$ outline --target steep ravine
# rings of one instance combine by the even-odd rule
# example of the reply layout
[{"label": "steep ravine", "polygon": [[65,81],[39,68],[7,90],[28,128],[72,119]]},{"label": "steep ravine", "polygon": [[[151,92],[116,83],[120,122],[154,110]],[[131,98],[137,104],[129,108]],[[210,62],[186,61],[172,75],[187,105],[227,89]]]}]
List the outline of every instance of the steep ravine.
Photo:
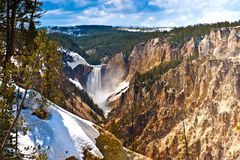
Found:
[{"label": "steep ravine", "polygon": [[[119,84],[123,81],[127,74],[127,63],[123,54],[124,53],[119,53],[114,56],[108,63],[99,65],[93,65],[89,64],[86,60],[77,53],[66,50],[62,48],[59,48],[59,52],[63,55],[63,69],[64,73],[71,83],[75,85],[80,90],[85,90],[88,94],[98,106],[94,105],[94,108],[91,106],[93,110],[87,111],[88,109],[83,110],[82,108],[87,108],[85,107],[79,107],[77,106],[85,106],[78,103],[81,103],[81,97],[77,97],[72,100],[67,102],[66,107],[69,111],[73,110],[74,113],[82,117],[96,122],[97,116],[101,116],[99,108],[103,110],[105,117],[111,109],[111,107],[108,107],[107,102],[108,97],[115,93],[115,90],[119,88]],[[74,90],[76,91],[72,91],[73,97],[75,97],[74,93],[81,93],[85,100],[90,101],[87,97],[89,97],[85,94],[83,94],[82,91],[78,91]],[[82,115],[77,113],[80,109]]]},{"label": "steep ravine", "polygon": [[[240,44],[239,40],[240,28],[229,28],[227,29],[212,30],[209,35],[206,35],[200,43],[196,43],[193,39],[185,44],[180,48],[173,48],[165,42],[156,39],[136,46],[129,58],[129,72],[128,79],[131,80],[129,89],[119,99],[109,117],[106,127],[118,137],[119,137],[126,147],[130,148],[154,159],[182,159],[186,158],[191,159],[237,159],[240,155],[240,132],[239,128],[240,114],[239,100],[240,88]],[[182,63],[174,69],[170,70],[154,82],[150,90],[146,91],[144,84],[138,84],[136,80],[140,75],[165,62],[169,62],[180,57],[184,57]],[[189,59],[190,55],[194,55],[196,51],[199,53],[199,58],[195,60]]]}]

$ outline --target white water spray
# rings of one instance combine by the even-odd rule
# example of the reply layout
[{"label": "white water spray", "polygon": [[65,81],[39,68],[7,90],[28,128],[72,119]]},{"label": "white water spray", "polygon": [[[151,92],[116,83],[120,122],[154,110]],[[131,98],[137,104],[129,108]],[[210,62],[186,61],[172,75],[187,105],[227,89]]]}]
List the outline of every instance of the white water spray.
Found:
[{"label": "white water spray", "polygon": [[[85,65],[91,67],[92,67],[92,71],[88,74],[86,85],[86,90],[96,104],[104,111],[106,117],[111,108],[110,109],[107,105],[107,100],[111,95],[116,94],[115,90],[116,90],[119,84],[119,82],[118,82],[122,77],[124,75],[124,71],[120,69],[116,68],[114,68],[114,74],[111,73],[110,76],[108,74],[107,78],[102,76],[101,72],[102,68],[102,65],[91,65],[82,57],[77,53],[67,51],[62,48],[59,48],[59,51],[65,53],[69,56],[72,57],[73,61],[69,62],[67,62],[67,65],[73,69],[74,69],[79,65]],[[82,89],[82,86],[78,80],[72,79],[68,79],[79,88]],[[113,96],[115,97],[111,97],[111,100],[112,99],[117,96]],[[104,83],[101,83],[103,79]],[[117,94],[118,97],[121,94]],[[117,89],[117,93],[119,92]],[[105,75],[106,76],[106,72]]]},{"label": "white water spray", "polygon": [[89,73],[87,81],[87,90],[89,94],[93,95],[93,96],[97,94],[97,92],[101,90],[101,66],[93,66],[93,68],[91,72],[92,73]]},{"label": "white water spray", "polygon": [[109,96],[110,96],[110,92],[102,88],[102,80],[101,69],[101,65],[99,66],[92,66],[93,68],[91,72],[89,74],[87,80],[87,91],[89,94],[93,99],[95,103],[97,103],[100,108],[103,109],[106,117],[107,115],[110,110],[111,109],[106,106],[106,101]]}]

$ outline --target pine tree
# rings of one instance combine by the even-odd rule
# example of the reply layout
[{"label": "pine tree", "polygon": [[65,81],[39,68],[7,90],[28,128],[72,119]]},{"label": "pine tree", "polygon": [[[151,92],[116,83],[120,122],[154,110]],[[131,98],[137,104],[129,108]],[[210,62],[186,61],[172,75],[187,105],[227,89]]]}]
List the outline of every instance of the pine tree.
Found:
[{"label": "pine tree", "polygon": [[[14,25],[15,21],[15,13],[16,9],[15,0],[14,2],[10,2],[10,0],[5,0],[7,1],[2,1],[1,6],[1,20],[2,24],[1,31],[1,35],[2,35],[0,44],[1,43],[2,44],[1,48],[1,72],[0,79],[1,83],[0,88],[0,119],[1,117],[0,127],[1,131],[0,132],[0,146],[4,145],[5,149],[4,151],[2,147],[0,149],[1,152],[0,157],[5,156],[9,156],[12,154],[9,152],[11,148],[16,148],[11,145],[13,145],[11,136],[9,136],[9,138],[5,140],[5,135],[7,134],[8,130],[13,118],[12,113],[12,107],[14,98],[13,97],[14,90],[13,81],[11,75],[14,69],[14,65],[10,62],[12,51],[14,47],[14,42],[15,27],[11,27],[11,25]],[[4,42],[6,43],[6,47],[4,46]]]},{"label": "pine tree", "polygon": [[38,35],[34,42],[35,42],[36,46],[38,47],[35,53],[35,54],[39,54],[41,58],[41,62],[40,62],[42,66],[39,66],[41,71],[41,78],[40,76],[41,82],[40,91],[45,98],[49,99],[55,103],[60,104],[61,104],[61,100],[63,96],[62,92],[60,90],[60,84],[59,82],[61,81],[60,76],[61,78],[62,58],[60,54],[59,54],[57,50],[58,46],[55,42],[51,41],[47,38],[46,33],[44,30],[40,30]]},{"label": "pine tree", "polygon": [[[17,120],[21,110],[21,107],[15,111],[16,113],[16,117],[12,116],[14,111],[12,107],[15,102],[14,94],[16,79],[14,79],[17,68],[15,64],[12,61],[12,59],[16,59],[17,56],[22,56],[22,53],[24,44],[19,45],[19,39],[22,39],[22,34],[20,32],[18,25],[21,19],[22,23],[34,24],[34,18],[40,17],[41,13],[39,13],[40,3],[35,3],[39,1],[25,0],[1,0],[0,7],[0,57],[1,55],[0,62],[0,121],[0,159],[6,159],[6,157],[17,156],[17,137],[13,138],[11,132],[16,133],[17,129]],[[29,28],[24,30],[31,35],[31,31],[36,30],[35,28]],[[30,82],[31,78],[31,74],[26,74],[28,81],[26,82]],[[11,153],[12,149],[15,149],[15,153]],[[34,34],[29,41],[34,38]],[[16,52],[16,47],[18,48],[18,52]],[[32,8],[28,6],[36,6]],[[32,14],[31,18],[27,18]],[[28,88],[29,84],[25,86]],[[22,22],[24,18],[25,22]]]},{"label": "pine tree", "polygon": [[[39,31],[36,37],[33,42],[35,47],[31,50],[31,54],[29,54],[29,50],[24,45],[21,52],[22,54],[14,57],[15,61],[19,62],[17,66],[12,63],[10,63],[13,69],[11,71],[9,68],[8,72],[12,81],[6,81],[10,83],[6,86],[9,86],[15,83],[26,89],[32,88],[40,92],[45,97],[51,100],[56,103],[61,103],[62,93],[60,90],[60,85],[59,85],[61,74],[61,55],[57,52],[58,47],[56,43],[52,41],[48,40],[45,31]],[[8,100],[5,102],[0,104],[1,109],[7,106],[8,108],[4,110],[9,111],[9,115],[10,117],[6,117],[6,112],[4,112],[2,119],[6,128],[8,135],[4,133],[1,135],[3,144],[1,144],[4,149],[7,147],[7,142],[11,137],[10,132],[15,131],[17,126],[18,120],[19,115],[22,108],[22,104],[18,105],[18,110],[15,117],[12,116],[11,110],[14,100],[13,94],[15,88],[13,87],[11,91],[7,91],[6,93],[11,93],[4,99]],[[5,125],[5,120],[10,120],[7,125]],[[22,100],[23,102],[26,96],[26,91]],[[2,152],[2,156],[6,157],[6,154]],[[7,95],[1,94],[5,97]],[[1,88],[6,89],[7,88]]]}]

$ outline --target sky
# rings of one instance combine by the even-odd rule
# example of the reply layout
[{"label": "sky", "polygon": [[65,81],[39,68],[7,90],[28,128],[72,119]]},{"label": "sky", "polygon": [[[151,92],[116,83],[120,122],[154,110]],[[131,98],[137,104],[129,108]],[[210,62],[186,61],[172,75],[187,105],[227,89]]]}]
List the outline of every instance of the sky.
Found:
[{"label": "sky", "polygon": [[200,23],[212,23],[222,21],[236,21],[240,19],[240,0],[42,0],[43,4],[43,9],[47,11],[41,19],[41,26],[62,26],[85,25],[90,25],[94,24],[101,25],[126,26],[156,27],[168,27],[185,26]]}]

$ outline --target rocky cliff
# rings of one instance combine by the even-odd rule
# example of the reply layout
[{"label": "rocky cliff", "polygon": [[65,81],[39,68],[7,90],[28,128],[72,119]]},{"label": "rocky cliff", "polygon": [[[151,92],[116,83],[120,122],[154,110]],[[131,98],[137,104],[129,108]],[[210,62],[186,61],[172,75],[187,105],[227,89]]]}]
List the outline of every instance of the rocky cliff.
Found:
[{"label": "rocky cliff", "polygon": [[[199,42],[192,40],[179,47],[172,47],[166,42],[155,39],[139,45],[134,48],[132,53],[129,58],[129,74],[128,79],[131,80],[129,90],[122,95],[119,101],[110,114],[109,120],[106,126],[110,131],[120,138],[124,145],[145,155],[154,159],[236,159],[240,157],[240,110],[239,106],[240,86],[240,44],[239,39],[240,27],[223,29],[213,30]],[[163,63],[182,57],[182,63],[177,67],[168,71],[157,79],[152,85],[150,90],[146,90],[144,82],[138,80],[142,74]],[[192,59],[190,55],[194,55],[197,50],[199,54],[199,59]]]},{"label": "rocky cliff", "polygon": [[163,63],[186,56],[190,56],[195,53],[196,48],[194,40],[192,39],[186,43],[182,46],[173,47],[169,41],[165,39],[163,39],[159,37],[145,42],[135,46],[132,52],[129,57],[129,70],[128,79],[132,79],[131,78],[137,71],[141,74],[146,72],[157,66],[158,66]]},{"label": "rocky cliff", "polygon": [[62,84],[61,91],[63,92],[62,103],[63,104],[60,104],[64,109],[80,117],[90,121],[94,123],[98,123],[104,119],[103,115],[97,111],[99,111],[99,110],[97,106],[96,107],[92,101],[92,104],[90,98],[85,91],[81,90],[72,83],[70,82],[66,76],[63,76],[60,83]]},{"label": "rocky cliff", "polygon": [[121,81],[126,77],[128,70],[127,63],[124,57],[123,53],[118,53],[104,66],[103,73],[103,87],[108,88],[116,88]]}]

